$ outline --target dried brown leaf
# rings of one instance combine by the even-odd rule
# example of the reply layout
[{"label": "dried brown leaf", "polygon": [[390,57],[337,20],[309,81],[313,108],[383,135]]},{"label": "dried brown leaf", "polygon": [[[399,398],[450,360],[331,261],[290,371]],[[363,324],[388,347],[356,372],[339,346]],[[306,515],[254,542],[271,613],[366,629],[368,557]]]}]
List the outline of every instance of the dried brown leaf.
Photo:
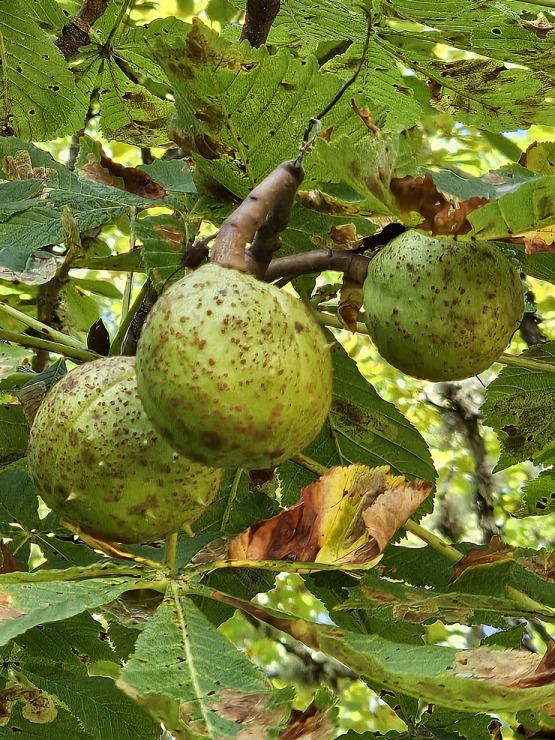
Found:
[{"label": "dried brown leaf", "polygon": [[432,485],[422,480],[409,482],[402,477],[392,475],[388,467],[368,468],[362,465],[352,465],[345,467],[335,467],[302,491],[300,503],[272,518],[254,525],[228,542],[227,558],[231,560],[260,560],[265,559],[352,565],[363,567],[379,556],[394,533],[412,514],[432,490]]},{"label": "dried brown leaf", "polygon": [[510,688],[520,689],[545,686],[555,682],[555,643],[551,643],[543,656],[536,654],[513,650],[496,650],[484,647],[475,649],[471,651],[461,651],[457,653],[455,667],[458,675],[488,681]]},{"label": "dried brown leaf", "polygon": [[148,174],[136,168],[123,165],[111,160],[100,147],[100,160],[96,159],[93,154],[89,154],[88,163],[83,166],[79,172],[82,178],[100,184],[120,189],[148,199],[160,199],[166,195],[165,189],[160,185]]},{"label": "dried brown leaf", "polygon": [[11,551],[4,542],[3,540],[0,540],[0,550],[2,557],[0,568],[0,574],[4,574],[19,571],[23,570],[22,569],[15,557]]},{"label": "dried brown leaf", "polygon": [[487,198],[473,197],[465,201],[451,200],[438,190],[430,173],[423,176],[407,176],[403,178],[394,178],[391,182],[391,191],[397,201],[399,208],[405,212],[417,212],[423,217],[423,221],[419,224],[419,228],[430,232],[434,235],[460,235],[468,233],[472,227],[467,218],[471,212],[488,202]]},{"label": "dried brown leaf", "polygon": [[456,580],[468,568],[485,565],[489,565],[493,563],[511,559],[515,549],[503,543],[498,536],[493,536],[487,548],[475,549],[469,551],[458,561],[454,567],[454,576],[453,580]]}]

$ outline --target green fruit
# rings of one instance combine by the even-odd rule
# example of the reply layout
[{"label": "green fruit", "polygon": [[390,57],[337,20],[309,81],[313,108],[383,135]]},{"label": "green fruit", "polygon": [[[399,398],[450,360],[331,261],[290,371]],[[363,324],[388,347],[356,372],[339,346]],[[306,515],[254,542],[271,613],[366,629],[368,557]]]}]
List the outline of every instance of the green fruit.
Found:
[{"label": "green fruit", "polygon": [[49,392],[40,407],[31,430],[28,454],[30,474],[38,491],[48,506],[62,518],[79,526],[84,532],[117,542],[136,543],[163,537],[192,523],[212,501],[219,487],[223,471],[201,466],[176,453],[155,432],[143,409],[137,394],[134,357],[111,357],[84,364],[62,378]]},{"label": "green fruit", "polygon": [[487,369],[505,350],[523,315],[523,292],[518,271],[498,247],[487,242],[461,243],[446,239],[438,240],[414,231],[408,231],[395,239],[371,260],[364,288],[365,322],[379,353],[392,365],[409,375],[434,381],[457,380],[473,376]]},{"label": "green fruit", "polygon": [[154,426],[176,450],[185,450],[192,459],[223,467],[261,469],[274,467],[305,447],[318,433],[329,411],[331,400],[331,358],[324,334],[303,304],[291,295],[248,275],[210,263],[172,285],[160,298],[149,315],[140,340],[137,353],[137,379],[140,398]]}]

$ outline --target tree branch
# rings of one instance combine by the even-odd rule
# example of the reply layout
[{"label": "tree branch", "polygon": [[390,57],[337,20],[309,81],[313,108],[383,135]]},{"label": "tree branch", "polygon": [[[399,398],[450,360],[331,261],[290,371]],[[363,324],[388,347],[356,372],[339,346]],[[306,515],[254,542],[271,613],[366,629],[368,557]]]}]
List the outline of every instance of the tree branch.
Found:
[{"label": "tree branch", "polygon": [[284,277],[293,277],[303,274],[317,273],[327,270],[342,272],[351,279],[359,283],[363,283],[366,277],[370,259],[364,255],[360,255],[350,251],[336,250],[329,249],[325,250],[320,249],[275,259],[270,264],[263,278],[268,282]]},{"label": "tree branch", "polygon": [[244,272],[249,272],[252,267],[252,260],[247,261],[245,251],[247,244],[252,241],[255,234],[269,217],[269,227],[271,226],[273,214],[280,214],[280,204],[292,200],[304,176],[303,168],[290,160],[279,165],[260,183],[255,187],[245,199],[223,223],[213,242],[211,262]]},{"label": "tree branch", "polygon": [[272,24],[280,9],[280,0],[247,0],[246,15],[240,39],[242,41],[247,39],[253,47],[257,48],[266,42]]},{"label": "tree branch", "polygon": [[83,4],[73,19],[68,24],[63,27],[61,36],[55,42],[58,47],[67,61],[77,54],[80,47],[90,43],[90,38],[89,33],[92,26],[103,14],[107,8],[110,0],[84,0]]}]

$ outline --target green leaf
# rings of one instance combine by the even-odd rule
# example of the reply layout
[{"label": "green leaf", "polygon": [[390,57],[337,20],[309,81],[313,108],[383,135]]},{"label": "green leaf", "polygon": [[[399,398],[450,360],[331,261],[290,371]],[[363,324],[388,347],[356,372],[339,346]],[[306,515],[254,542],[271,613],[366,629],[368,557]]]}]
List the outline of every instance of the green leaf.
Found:
[{"label": "green leaf", "polygon": [[[318,649],[337,659],[357,672],[364,678],[390,689],[445,707],[456,707],[462,711],[492,712],[516,710],[539,706],[553,698],[553,687],[552,683],[522,688],[514,684],[511,666],[515,671],[521,662],[526,662],[528,657],[517,651],[499,651],[483,647],[461,651],[452,648],[395,643],[374,635],[365,635],[343,631],[341,635],[336,628],[316,628],[305,625]],[[532,659],[535,666],[540,665],[541,655]]]},{"label": "green leaf", "polygon": [[29,427],[22,408],[19,404],[5,404],[0,405],[0,465],[6,465],[25,456],[26,454],[29,431]]},{"label": "green leaf", "polygon": [[152,43],[157,58],[174,87],[177,117],[175,124],[180,145],[200,152],[204,158],[196,157],[197,165],[234,194],[242,198],[261,180],[281,162],[296,155],[307,120],[307,114],[314,115],[328,103],[340,86],[334,76],[320,74],[315,58],[297,59],[285,48],[270,56],[265,46],[255,51],[246,44],[230,45],[196,20],[186,37],[161,37]]},{"label": "green leaf", "polygon": [[358,141],[347,135],[332,138],[331,143],[320,139],[314,149],[305,185],[310,181],[328,196],[346,205],[351,213],[363,215],[388,215],[400,213],[390,186],[392,178],[404,176],[416,170],[416,160],[413,152],[420,146],[420,135],[405,132],[398,135],[394,134],[383,138],[366,136]]},{"label": "green leaf", "polygon": [[[47,187],[40,197],[31,200],[25,199],[25,204],[31,207],[16,212],[7,220],[0,223],[0,278],[11,280],[19,280],[28,284],[42,283],[53,277],[57,267],[57,262],[53,255],[41,250],[40,247],[62,243],[65,237],[61,216],[63,206],[69,206],[81,232],[109,223],[114,223],[129,207],[144,208],[152,207],[152,202],[121,190],[81,179],[73,172],[54,161],[48,153],[13,137],[0,138],[0,158],[11,157],[22,151],[28,152],[32,167],[46,168]],[[5,159],[2,166],[6,170]]]},{"label": "green leaf", "polygon": [[68,740],[94,740],[94,736],[85,732],[79,720],[61,706],[56,707],[57,715],[53,722],[43,723],[38,723],[34,717],[30,720],[23,715],[27,705],[18,703],[11,712],[8,725],[0,727],[0,738],[5,739],[19,736],[28,740]]},{"label": "green leaf", "polygon": [[336,345],[333,350],[334,381],[333,400],[329,423],[307,449],[306,454],[325,466],[345,465],[357,462],[373,467],[387,464],[397,473],[412,478],[416,477],[433,482],[436,475],[428,448],[420,434],[392,404],[381,399],[373,387],[363,378],[354,362],[340,345]]},{"label": "green leaf", "polygon": [[26,467],[26,460],[22,460],[0,472],[0,537],[12,540],[11,548],[23,570],[27,570],[33,531],[40,527],[40,520],[38,514],[38,501],[35,489],[29,478]]},{"label": "green leaf", "polygon": [[[148,216],[134,221],[134,237],[142,242],[142,261],[147,273],[157,290],[161,291],[166,281],[180,266],[183,253],[187,245],[190,245],[196,232],[196,226],[178,218],[171,214],[162,214],[154,216]],[[177,272],[176,277],[183,277],[183,272]]]},{"label": "green leaf", "polygon": [[[439,619],[447,623],[504,625],[501,618],[544,616],[550,619],[555,618],[555,610],[547,604],[538,606],[534,611],[518,597],[513,597],[510,591],[502,587],[503,580],[519,583],[519,575],[506,571],[516,569],[511,565],[497,566],[493,564],[477,569],[471,584],[467,578],[457,581],[446,591],[414,587],[380,578],[374,571],[366,574],[358,586],[350,590],[350,597],[335,609],[373,609],[377,616],[390,617],[392,621],[400,619],[413,623],[431,623]],[[522,577],[529,581],[529,574],[521,573]],[[481,593],[472,593],[480,587]],[[548,587],[544,581],[541,587]],[[474,578],[481,579],[478,584]]]},{"label": "green leaf", "polygon": [[4,135],[14,134],[24,139],[44,141],[66,134],[72,133],[82,127],[89,100],[77,91],[73,77],[62,54],[29,11],[34,4],[25,0],[11,0],[0,5],[0,33],[2,68],[2,92],[0,96],[0,116],[4,122]]},{"label": "green leaf", "polygon": [[136,146],[163,146],[169,144],[167,129],[167,119],[173,108],[171,103],[152,94],[143,86],[135,83],[122,71],[118,65],[108,60],[104,68],[100,83],[100,102],[102,114],[100,121],[103,134],[108,141],[112,139]]},{"label": "green leaf", "polygon": [[[240,728],[233,719],[226,717],[226,704],[233,700],[247,702],[254,694],[262,707],[272,696],[262,675],[227,639],[217,632],[189,598],[181,594],[176,586],[167,591],[166,598],[137,640],[135,652],[124,667],[117,685],[166,726],[171,731],[185,731],[190,738],[211,737],[235,737]],[[247,722],[242,724],[243,728],[250,726]]]},{"label": "green leaf", "polygon": [[[506,367],[488,387],[485,402],[483,406],[484,422],[495,429],[501,445],[500,458],[494,470],[503,470],[511,465],[531,459],[537,464],[550,465],[555,463],[555,373],[516,367]],[[555,343],[551,342],[526,351],[523,355],[551,362],[555,362]]]},{"label": "green leaf", "polygon": [[[108,565],[93,565],[86,568],[72,568],[62,571],[49,570],[32,573],[13,573],[0,576],[0,619],[2,626],[0,637],[0,645],[5,644],[11,639],[37,625],[66,619],[86,610],[96,608],[113,600],[125,591],[137,585],[141,580],[141,571],[137,568],[137,575],[133,577],[128,575],[132,568],[119,567]],[[121,575],[114,577],[102,577],[102,572],[109,569],[112,574],[120,569]]]},{"label": "green leaf", "polygon": [[473,228],[471,235],[478,240],[492,240],[506,237],[526,231],[539,229],[555,223],[555,215],[549,204],[555,196],[555,175],[541,177],[525,183],[515,192],[508,193],[500,198],[485,205],[469,214],[468,219]]},{"label": "green leaf", "polygon": [[158,183],[168,191],[192,194],[197,192],[193,179],[190,165],[185,161],[180,159],[170,160],[165,160],[157,159],[149,165],[143,165],[138,168],[149,175]]},{"label": "green leaf", "polygon": [[18,671],[35,686],[50,694],[79,721],[90,736],[102,740],[133,740],[141,738],[156,740],[160,734],[160,728],[128,698],[119,691],[111,679],[89,674],[97,663],[112,662],[117,670],[119,666],[119,657],[107,640],[100,623],[86,613],[68,620],[35,628],[16,639],[21,651],[15,656],[19,664]]},{"label": "green leaf", "polygon": [[555,512],[555,470],[551,468],[540,473],[538,478],[528,481],[524,486],[523,490],[524,496],[522,504],[512,515],[516,517],[524,517],[534,515],[543,515],[550,514]]}]

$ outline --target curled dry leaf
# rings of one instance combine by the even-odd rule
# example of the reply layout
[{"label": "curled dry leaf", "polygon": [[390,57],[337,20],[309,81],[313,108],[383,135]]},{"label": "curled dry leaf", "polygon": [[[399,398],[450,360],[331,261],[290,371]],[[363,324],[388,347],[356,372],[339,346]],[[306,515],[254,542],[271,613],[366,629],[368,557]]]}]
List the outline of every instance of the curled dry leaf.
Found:
[{"label": "curled dry leaf", "polygon": [[434,235],[458,235],[468,233],[472,228],[467,216],[474,210],[488,202],[488,198],[474,197],[464,201],[451,200],[438,190],[430,173],[423,176],[407,176],[403,178],[394,178],[391,182],[391,191],[397,201],[399,208],[404,212],[417,212],[424,218],[418,228],[422,230],[429,231]]},{"label": "curled dry leaf", "polygon": [[128,167],[114,161],[107,156],[100,147],[100,156],[97,160],[91,152],[88,156],[88,162],[79,171],[80,177],[94,182],[124,190],[144,198],[153,199],[162,199],[166,194],[165,189],[160,185],[148,174],[134,167]]},{"label": "curled dry leaf", "polygon": [[551,643],[544,655],[526,653],[514,650],[496,650],[484,647],[457,653],[455,667],[458,675],[492,682],[502,686],[519,689],[546,686],[555,682],[555,643]]},{"label": "curled dry leaf", "polygon": [[466,569],[482,565],[489,565],[493,563],[511,559],[514,549],[508,545],[504,544],[498,536],[493,536],[487,548],[473,549],[468,551],[457,563],[454,568],[454,575],[453,580],[458,579]]},{"label": "curled dry leaf", "polygon": [[303,489],[300,502],[271,519],[256,524],[228,542],[226,558],[232,560],[281,560],[335,564],[364,567],[379,556],[397,529],[405,523],[432,490],[431,484],[422,480],[408,481],[400,476],[393,476],[387,466],[370,469],[362,464],[332,468],[318,480]]},{"label": "curled dry leaf", "polygon": [[21,571],[22,569],[11,551],[4,542],[3,540],[0,540],[0,551],[1,555],[0,566],[0,574],[4,574],[12,572]]},{"label": "curled dry leaf", "polygon": [[360,310],[363,304],[363,285],[358,281],[344,275],[339,295],[338,312],[344,324],[352,333],[356,333],[357,329],[357,323]]},{"label": "curled dry leaf", "polygon": [[332,721],[328,709],[317,709],[313,702],[302,712],[298,710],[293,710],[288,725],[278,736],[278,740],[327,740],[335,735],[337,729],[335,725]]},{"label": "curled dry leaf", "polygon": [[242,728],[236,736],[236,740],[266,740],[269,736],[266,728],[273,728],[284,724],[290,709],[284,704],[273,707],[268,705],[269,693],[247,694],[227,689],[222,689],[219,695],[219,700],[210,704],[211,711],[219,714],[226,719],[235,722]]}]

